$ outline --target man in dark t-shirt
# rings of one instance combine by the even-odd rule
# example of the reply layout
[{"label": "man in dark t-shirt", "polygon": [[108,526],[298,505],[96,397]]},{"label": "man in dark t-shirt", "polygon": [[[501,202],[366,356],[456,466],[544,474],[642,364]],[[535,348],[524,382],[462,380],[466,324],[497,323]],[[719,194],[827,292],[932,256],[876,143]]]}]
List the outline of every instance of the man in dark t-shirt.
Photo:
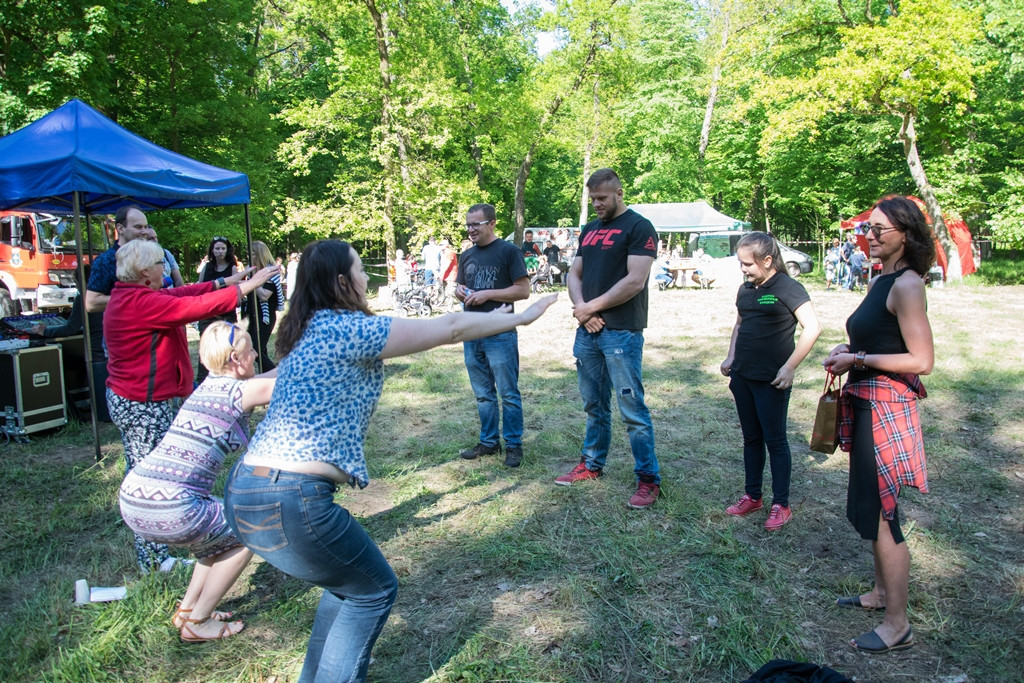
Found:
[{"label": "man in dark t-shirt", "polygon": [[524,233],[524,240],[522,246],[522,251],[524,256],[535,257],[541,255],[541,250],[539,245],[533,241],[534,234],[532,230],[526,230]]},{"label": "man in dark t-shirt", "polygon": [[652,420],[645,402],[641,377],[643,337],[648,315],[648,277],[657,253],[658,237],[650,221],[624,206],[621,181],[612,169],[600,169],[587,182],[591,201],[598,218],[585,226],[580,234],[579,247],[568,274],[568,290],[579,325],[574,345],[577,362],[579,387],[587,416],[586,431],[580,463],[570,472],[555,479],[557,484],[566,485],[600,476],[607,457],[611,436],[610,393],[614,391],[627,432],[634,459],[637,489],[627,504],[636,510],[650,507],[657,499],[660,489],[659,465],[655,452]]},{"label": "man in dark t-shirt", "polygon": [[[474,459],[482,455],[500,453],[499,420],[506,453],[505,466],[519,467],[522,457],[523,411],[518,385],[519,367],[518,337],[515,330],[464,343],[464,357],[471,385],[475,394],[481,425],[479,441],[473,448],[459,452],[463,459]],[[487,312],[528,297],[530,286],[523,252],[507,241],[495,237],[496,217],[494,206],[488,204],[475,204],[467,213],[466,226],[472,246],[460,255],[457,276],[456,298],[463,303],[466,311]],[[500,415],[498,400],[499,394],[501,401]]]},{"label": "man in dark t-shirt", "polygon": [[557,277],[560,283],[565,280],[562,274],[565,270],[561,263],[561,250],[550,239],[546,241],[543,254],[546,258],[548,263],[553,269],[552,275]]}]

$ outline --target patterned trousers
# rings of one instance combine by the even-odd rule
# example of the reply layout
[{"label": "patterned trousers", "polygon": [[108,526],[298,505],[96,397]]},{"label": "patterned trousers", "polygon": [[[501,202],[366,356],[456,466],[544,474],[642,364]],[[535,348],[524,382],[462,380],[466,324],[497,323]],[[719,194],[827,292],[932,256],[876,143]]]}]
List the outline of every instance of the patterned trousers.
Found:
[{"label": "patterned trousers", "polygon": [[[138,402],[121,397],[108,388],[106,393],[108,407],[111,419],[121,432],[126,462],[125,475],[158,445],[170,427],[180,405],[179,398],[156,402]],[[163,561],[170,557],[167,545],[146,541],[136,534],[134,542],[138,564],[144,574],[159,568]]]}]

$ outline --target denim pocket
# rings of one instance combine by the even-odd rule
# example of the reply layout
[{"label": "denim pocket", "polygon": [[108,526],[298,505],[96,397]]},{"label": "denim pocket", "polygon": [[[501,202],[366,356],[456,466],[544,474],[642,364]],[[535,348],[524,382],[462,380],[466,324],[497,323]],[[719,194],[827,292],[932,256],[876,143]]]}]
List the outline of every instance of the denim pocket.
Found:
[{"label": "denim pocket", "polygon": [[263,505],[235,505],[233,509],[236,527],[246,546],[257,552],[269,552],[278,550],[288,545],[288,540],[284,532],[282,521],[281,504],[279,502]]}]

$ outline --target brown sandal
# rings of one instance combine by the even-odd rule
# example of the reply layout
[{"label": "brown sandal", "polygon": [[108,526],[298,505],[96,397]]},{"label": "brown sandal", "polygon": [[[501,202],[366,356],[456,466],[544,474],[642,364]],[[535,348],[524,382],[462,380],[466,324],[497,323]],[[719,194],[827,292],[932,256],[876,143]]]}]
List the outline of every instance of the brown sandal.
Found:
[{"label": "brown sandal", "polygon": [[[211,616],[200,620],[182,617],[185,623],[181,628],[180,638],[183,642],[192,643],[198,643],[227,638],[237,634],[244,629],[244,623],[240,621],[230,622],[223,622],[220,628],[215,636],[205,637],[197,635],[189,624],[203,624],[211,620]],[[240,627],[236,632],[229,627],[233,624],[239,624]]]},{"label": "brown sandal", "polygon": [[[184,626],[187,619],[187,615],[191,614],[192,609],[182,609],[177,606],[172,617],[172,623],[174,627],[180,629]],[[228,621],[234,616],[234,612],[228,611],[221,611],[213,610],[209,617],[217,621]]]}]

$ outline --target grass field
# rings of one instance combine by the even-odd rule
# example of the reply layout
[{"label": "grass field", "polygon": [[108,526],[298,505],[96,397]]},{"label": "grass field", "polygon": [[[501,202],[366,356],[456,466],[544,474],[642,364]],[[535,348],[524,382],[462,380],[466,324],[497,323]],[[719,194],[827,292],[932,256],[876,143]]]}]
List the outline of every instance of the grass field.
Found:
[{"label": "grass field", "polygon": [[[734,317],[734,289],[653,291],[645,357],[645,382],[664,480],[662,497],[651,511],[632,511],[624,505],[633,488],[632,461],[618,416],[605,478],[565,489],[551,480],[577,462],[584,424],[570,347],[574,326],[565,297],[540,322],[520,331],[522,389],[526,411],[525,462],[518,471],[502,468],[500,457],[464,462],[457,451],[475,443],[479,424],[458,346],[387,363],[388,378],[367,446],[372,482],[364,491],[345,490],[338,495],[378,542],[400,577],[400,597],[374,652],[369,680],[381,682],[517,681],[740,681],[772,657],[800,659],[830,666],[860,681],[1019,682],[1024,663],[1024,356],[1018,348],[1024,311],[1024,286],[955,285],[928,291],[937,358],[922,407],[931,489],[929,496],[907,489],[900,501],[911,555],[910,616],[918,644],[910,650],[877,658],[853,652],[845,642],[875,625],[877,616],[834,607],[835,597],[867,591],[873,576],[870,551],[845,520],[846,456],[813,454],[806,445],[823,376],[819,362],[844,336],[843,323],[862,295],[824,289],[805,277],[826,332],[798,374],[790,409],[793,521],[778,533],[766,533],[761,515],[732,519],[723,511],[742,491],[741,438],[730,393],[718,370]],[[102,430],[104,460],[94,464],[88,426],[71,426],[0,450],[0,616],[0,681],[295,681],[319,594],[256,559],[235,586],[226,605],[246,619],[246,631],[227,641],[197,646],[180,643],[168,617],[188,582],[187,570],[140,577],[115,501],[124,463],[117,434],[109,425]],[[128,597],[121,602],[75,607],[73,582],[80,577],[95,585],[128,585]]]}]

